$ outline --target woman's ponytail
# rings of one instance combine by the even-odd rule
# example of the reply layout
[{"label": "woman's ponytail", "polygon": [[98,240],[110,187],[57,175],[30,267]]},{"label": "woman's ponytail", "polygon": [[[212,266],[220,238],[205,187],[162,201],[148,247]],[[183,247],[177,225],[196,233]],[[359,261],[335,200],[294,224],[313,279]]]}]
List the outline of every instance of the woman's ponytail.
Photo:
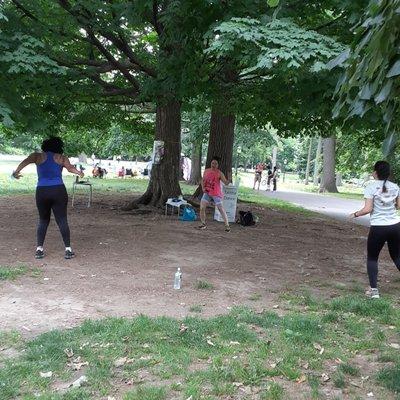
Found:
[{"label": "woman's ponytail", "polygon": [[387,192],[387,190],[386,183],[389,177],[391,172],[390,165],[388,162],[384,161],[377,161],[374,166],[374,170],[376,173],[379,180],[383,180],[383,183],[382,192]]}]

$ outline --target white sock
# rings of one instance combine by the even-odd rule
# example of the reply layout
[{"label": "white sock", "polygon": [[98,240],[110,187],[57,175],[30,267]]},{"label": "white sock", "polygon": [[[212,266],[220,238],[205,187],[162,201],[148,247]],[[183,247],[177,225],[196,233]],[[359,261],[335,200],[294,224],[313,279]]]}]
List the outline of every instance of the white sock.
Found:
[{"label": "white sock", "polygon": [[36,251],[37,250],[43,251],[43,246],[37,246],[37,247]]},{"label": "white sock", "polygon": [[65,251],[69,251],[72,252],[72,248],[71,247],[67,247],[66,246]]}]

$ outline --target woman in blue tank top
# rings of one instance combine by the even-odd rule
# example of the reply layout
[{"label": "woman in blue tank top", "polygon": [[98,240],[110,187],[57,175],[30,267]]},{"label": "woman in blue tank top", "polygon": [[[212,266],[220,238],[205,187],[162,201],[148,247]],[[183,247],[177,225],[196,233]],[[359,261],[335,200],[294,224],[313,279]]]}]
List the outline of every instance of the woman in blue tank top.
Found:
[{"label": "woman in blue tank top", "polygon": [[65,246],[65,259],[71,259],[74,255],[70,243],[70,233],[67,216],[68,195],[62,177],[62,169],[65,168],[70,172],[82,177],[85,175],[72,165],[67,157],[63,155],[64,142],[59,138],[55,136],[43,141],[41,148],[43,152],[37,153],[33,153],[20,163],[16,170],[12,174],[17,180],[21,177],[20,173],[23,168],[30,164],[35,163],[37,167],[38,180],[36,191],[36,203],[39,214],[39,221],[37,229],[37,248],[35,254],[35,258],[40,259],[44,257],[44,251],[43,247],[52,210],[62,236]]}]

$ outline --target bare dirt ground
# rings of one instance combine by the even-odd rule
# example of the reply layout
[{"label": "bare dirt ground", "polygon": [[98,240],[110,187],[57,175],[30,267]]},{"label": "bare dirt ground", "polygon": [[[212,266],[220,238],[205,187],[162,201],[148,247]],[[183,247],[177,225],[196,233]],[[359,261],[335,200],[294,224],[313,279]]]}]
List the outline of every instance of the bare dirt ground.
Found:
[{"label": "bare dirt ground", "polygon": [[[107,316],[134,316],[140,313],[152,316],[161,315],[184,317],[190,313],[189,308],[194,305],[203,305],[202,317],[228,312],[234,305],[248,305],[257,309],[271,308],[281,293],[301,286],[326,297],[334,296],[336,283],[366,286],[367,282],[364,264],[367,228],[320,217],[308,217],[285,213],[277,210],[252,207],[253,211],[260,216],[260,223],[252,228],[233,225],[231,233],[225,233],[221,223],[211,222],[207,231],[193,229],[199,223],[179,222],[176,216],[165,217],[159,213],[137,215],[122,212],[119,207],[128,197],[105,195],[97,196],[90,210],[83,207],[68,210],[72,241],[76,256],[73,260],[64,260],[61,238],[53,219],[49,228],[45,245],[46,257],[42,260],[34,260],[36,220],[37,216],[33,196],[0,197],[0,265],[37,267],[42,271],[37,278],[27,274],[12,281],[0,281],[0,330],[16,329],[28,337],[55,328],[67,328],[77,325],[87,318],[101,318]],[[381,288],[384,293],[398,290],[399,283],[391,280],[397,274],[385,251],[380,270]],[[183,270],[183,288],[179,292],[172,289],[174,274],[178,266]],[[199,290],[194,287],[199,278],[214,285],[213,290]],[[248,209],[248,205],[240,204],[239,209]]]}]

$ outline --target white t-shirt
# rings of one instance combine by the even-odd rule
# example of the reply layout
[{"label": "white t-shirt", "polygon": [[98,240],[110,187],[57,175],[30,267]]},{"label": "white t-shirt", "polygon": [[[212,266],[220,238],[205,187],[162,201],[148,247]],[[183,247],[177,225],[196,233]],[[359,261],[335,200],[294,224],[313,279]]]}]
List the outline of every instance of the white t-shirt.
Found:
[{"label": "white t-shirt", "polygon": [[400,222],[400,218],[397,213],[396,208],[396,201],[399,194],[399,186],[393,182],[387,181],[385,184],[387,192],[382,192],[383,180],[375,180],[367,186],[364,192],[364,199],[373,199],[373,209],[370,216],[370,224],[376,226],[386,226],[396,224]]}]

